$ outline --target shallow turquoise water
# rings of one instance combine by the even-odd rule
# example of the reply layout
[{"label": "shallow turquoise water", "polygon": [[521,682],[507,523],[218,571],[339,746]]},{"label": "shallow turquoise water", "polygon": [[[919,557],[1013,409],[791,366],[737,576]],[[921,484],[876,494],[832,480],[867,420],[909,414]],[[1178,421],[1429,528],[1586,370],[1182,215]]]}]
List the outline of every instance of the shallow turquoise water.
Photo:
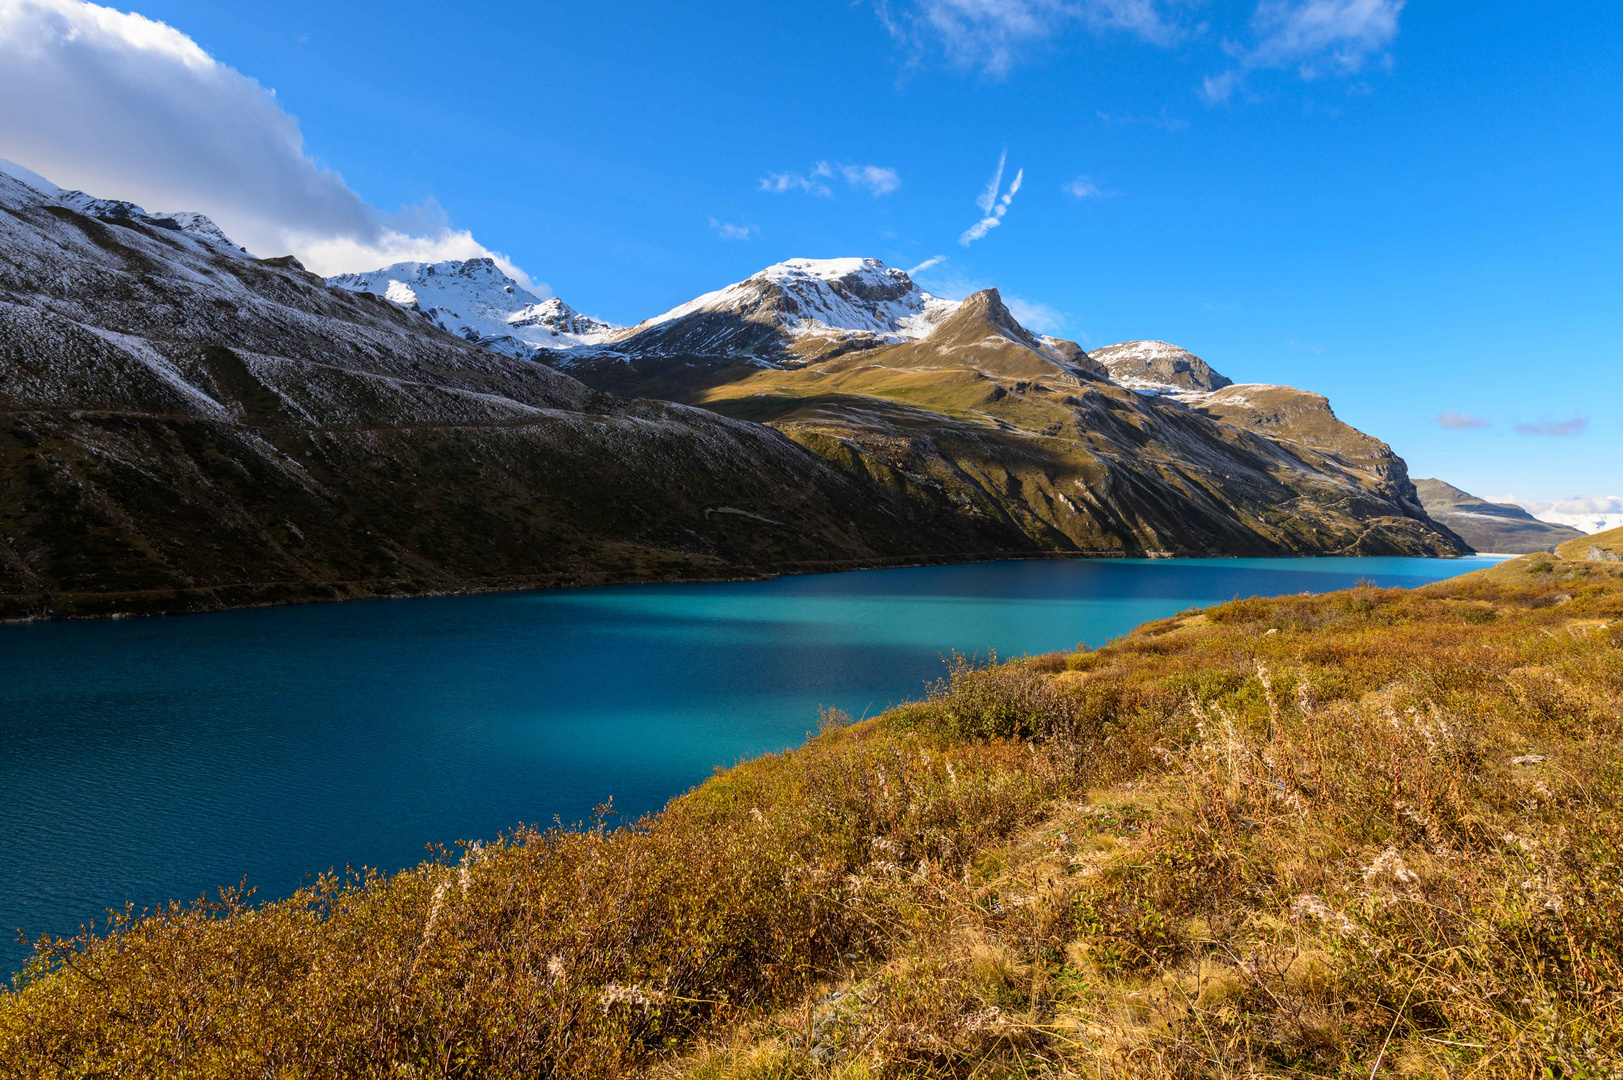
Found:
[{"label": "shallow turquoise water", "polygon": [[347,864],[395,868],[419,861],[428,843],[490,836],[519,822],[579,821],[610,797],[622,819],[654,809],[723,765],[800,743],[825,704],[860,716],[921,695],[952,650],[1015,654],[1102,643],[1149,619],[1239,596],[1326,591],[1369,579],[1384,585],[1419,585],[1493,563],[1492,559],[1135,560],[1131,561],[1024,561],[796,577],[749,583],[631,587],[303,606],[201,616],[0,626],[0,970],[14,968],[25,954],[12,931],[69,933],[109,907],[190,898],[245,878],[265,896],[286,895],[314,872]]}]

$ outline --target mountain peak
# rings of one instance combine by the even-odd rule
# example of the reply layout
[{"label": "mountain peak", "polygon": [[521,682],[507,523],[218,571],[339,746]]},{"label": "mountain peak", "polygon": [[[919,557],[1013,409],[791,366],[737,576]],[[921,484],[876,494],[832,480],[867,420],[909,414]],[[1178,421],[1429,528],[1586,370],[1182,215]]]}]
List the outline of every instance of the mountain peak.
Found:
[{"label": "mountain peak", "polygon": [[511,355],[528,356],[538,349],[569,348],[602,340],[615,330],[611,325],[582,316],[556,297],[543,300],[511,278],[489,256],[462,260],[448,260],[434,263],[402,262],[370,272],[338,275],[327,279],[328,285],[352,291],[372,292],[419,312],[446,332]]},{"label": "mountain peak", "polygon": [[1115,382],[1132,389],[1156,393],[1212,392],[1232,384],[1232,380],[1215,371],[1201,358],[1174,344],[1156,339],[1125,342],[1091,350],[1090,357],[1106,366]]},{"label": "mountain peak", "polygon": [[773,326],[789,336],[813,335],[831,337],[865,334],[899,339],[921,337],[957,305],[926,294],[903,272],[873,258],[792,259],[770,265],[740,282],[704,295],[641,324],[649,328],[703,314],[730,314]]}]

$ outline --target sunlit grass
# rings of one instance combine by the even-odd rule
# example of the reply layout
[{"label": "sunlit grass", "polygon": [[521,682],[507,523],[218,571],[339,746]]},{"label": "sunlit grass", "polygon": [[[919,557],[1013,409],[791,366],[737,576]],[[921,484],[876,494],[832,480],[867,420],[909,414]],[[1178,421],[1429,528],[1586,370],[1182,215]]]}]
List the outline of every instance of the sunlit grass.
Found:
[{"label": "sunlit grass", "polygon": [[1151,624],[1104,649],[987,666],[955,662],[931,698],[860,724],[831,712],[807,746],[728,770],[633,827],[519,831],[392,876],[326,879],[285,901],[256,906],[241,897],[119,922],[93,938],[42,943],[15,991],[0,998],[0,1071],[22,1075],[707,1077],[1422,1075],[1612,1076],[1623,1039],[1623,834],[1617,811],[1623,792],[1623,581],[1520,572],[1403,591],[1366,587],[1318,597],[1245,600]]}]

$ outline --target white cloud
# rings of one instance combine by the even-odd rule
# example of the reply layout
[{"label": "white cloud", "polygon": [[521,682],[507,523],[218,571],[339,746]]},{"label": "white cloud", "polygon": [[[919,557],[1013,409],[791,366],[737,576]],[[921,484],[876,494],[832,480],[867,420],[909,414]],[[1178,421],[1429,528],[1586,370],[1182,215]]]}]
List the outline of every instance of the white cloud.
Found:
[{"label": "white cloud", "polygon": [[807,174],[787,172],[779,173],[770,172],[758,182],[759,190],[777,194],[798,191],[824,198],[832,197],[832,190],[825,181],[833,176],[833,171],[826,163],[820,162]]},{"label": "white cloud", "polygon": [[1203,80],[1200,94],[1212,104],[1227,102],[1251,70],[1264,68],[1279,69],[1295,67],[1304,81],[1335,74],[1352,74],[1361,70],[1371,57],[1382,54],[1398,34],[1399,20],[1407,0],[1260,0],[1250,22],[1257,39],[1255,46],[1229,45],[1230,51],[1239,60],[1238,66]]},{"label": "white cloud", "polygon": [[947,261],[948,257],[944,255],[938,255],[927,259],[923,262],[905,271],[909,277],[914,277],[920,274],[927,273],[935,267]]},{"label": "white cloud", "polygon": [[1616,496],[1602,497],[1576,497],[1560,500],[1546,501],[1519,499],[1512,496],[1505,500],[1515,502],[1537,515],[1548,513],[1559,513],[1581,515],[1623,515],[1623,497]]},{"label": "white cloud", "polygon": [[753,225],[737,225],[720,221],[714,217],[709,217],[709,223],[711,228],[715,230],[722,239],[730,241],[748,241],[759,234],[759,229]]},{"label": "white cloud", "polygon": [[1239,71],[1229,70],[1214,76],[1204,76],[1200,90],[1200,96],[1212,104],[1226,103],[1230,98],[1241,77]]},{"label": "white cloud", "polygon": [[1049,305],[1012,296],[1005,296],[1003,301],[1020,324],[1031,330],[1045,334],[1052,334],[1063,328],[1067,320],[1065,315]]},{"label": "white cloud", "polygon": [[1098,187],[1092,180],[1085,176],[1079,176],[1061,185],[1062,190],[1077,199],[1082,199],[1104,197],[1109,194]]},{"label": "white cloud", "polygon": [[976,200],[976,204],[982,211],[983,217],[963,233],[959,238],[960,245],[967,247],[974,241],[984,237],[990,230],[999,226],[1023,180],[1023,169],[1019,170],[1007,190],[999,197],[1007,155],[1006,150],[1001,153],[995,173],[988,186]]},{"label": "white cloud", "polygon": [[405,259],[433,260],[488,255],[528,288],[546,296],[547,289],[464,231],[452,229],[435,206],[405,215],[387,215],[374,208],[307,152],[297,121],[280,107],[273,91],[210,56],[180,30],[142,16],[75,0],[0,0],[0,153],[64,186],[140,204],[152,212],[198,211],[207,214],[232,238],[262,257],[291,253],[317,274],[367,270]]},{"label": "white cloud", "polygon": [[1438,425],[1448,430],[1467,430],[1490,426],[1490,420],[1465,412],[1450,411],[1439,414],[1436,418]]},{"label": "white cloud", "polygon": [[1369,56],[1382,52],[1397,35],[1399,18],[1407,0],[1262,0],[1251,20],[1263,39],[1249,55],[1250,66],[1283,67],[1298,65],[1303,78],[1313,78],[1329,69],[1349,73],[1359,71]]},{"label": "white cloud", "polygon": [[1000,153],[1000,159],[994,174],[985,191],[977,197],[976,204],[985,214],[990,214],[997,200],[1001,187],[1003,174],[1006,164],[1006,149]]},{"label": "white cloud", "polygon": [[900,177],[894,169],[872,165],[855,166],[845,164],[841,169],[842,175],[853,188],[865,189],[875,198],[893,193],[901,186]]},{"label": "white cloud", "polygon": [[958,269],[946,265],[946,257],[937,257],[908,272],[910,276],[919,275],[927,281],[926,288],[932,294],[945,300],[960,301],[974,293],[993,286],[990,282],[968,276]]},{"label": "white cloud", "polygon": [[916,63],[927,52],[939,48],[951,63],[965,67],[977,67],[994,76],[1003,76],[1028,50],[1081,24],[1095,31],[1123,30],[1151,43],[1166,46],[1183,40],[1188,34],[1168,9],[1183,6],[1181,0],[875,0],[876,9],[885,27]]},{"label": "white cloud", "polygon": [[784,172],[768,172],[758,183],[759,190],[775,194],[798,191],[824,198],[833,197],[833,191],[828,182],[838,175],[853,189],[865,190],[875,198],[894,193],[902,184],[896,169],[869,164],[865,165],[842,164],[837,167],[826,161],[819,161],[806,173]]},{"label": "white cloud", "polygon": [[1521,499],[1510,495],[1501,501],[1517,503],[1541,520],[1571,526],[1592,534],[1623,526],[1623,497],[1615,496],[1603,497],[1575,497],[1563,500],[1545,501]]},{"label": "white cloud", "polygon": [[[936,256],[906,272],[911,277],[927,275],[929,292],[943,299],[961,301],[970,295],[992,287],[991,282],[971,277],[953,268],[939,269],[949,261],[946,256]],[[1052,334],[1064,328],[1069,317],[1049,305],[1004,294],[1002,300],[1022,326],[1039,333]]]}]

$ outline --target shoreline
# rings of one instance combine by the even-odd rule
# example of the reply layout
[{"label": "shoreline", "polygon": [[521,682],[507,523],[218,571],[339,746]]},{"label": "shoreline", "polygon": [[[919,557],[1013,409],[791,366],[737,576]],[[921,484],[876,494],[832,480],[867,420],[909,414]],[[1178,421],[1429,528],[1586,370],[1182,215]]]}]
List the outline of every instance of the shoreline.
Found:
[{"label": "shoreline", "polygon": [[[71,597],[88,606],[100,601],[102,610],[80,610],[39,615],[0,616],[0,626],[40,624],[50,622],[203,615],[297,605],[499,594],[616,586],[730,583],[772,580],[779,577],[1012,561],[1081,561],[1360,558],[1403,558],[1457,560],[1488,557],[1506,559],[1520,557],[1512,554],[1480,552],[1462,555],[1352,555],[1331,553],[1183,554],[1164,552],[1055,552],[939,553],[871,559],[802,562],[713,575],[622,575],[611,573],[539,576],[535,579],[477,584],[454,588],[411,588],[407,583],[380,581],[261,582],[120,593],[37,593],[0,595],[0,610],[38,598]],[[205,603],[224,594],[257,597],[239,602]],[[145,600],[160,601],[141,611]]]}]

